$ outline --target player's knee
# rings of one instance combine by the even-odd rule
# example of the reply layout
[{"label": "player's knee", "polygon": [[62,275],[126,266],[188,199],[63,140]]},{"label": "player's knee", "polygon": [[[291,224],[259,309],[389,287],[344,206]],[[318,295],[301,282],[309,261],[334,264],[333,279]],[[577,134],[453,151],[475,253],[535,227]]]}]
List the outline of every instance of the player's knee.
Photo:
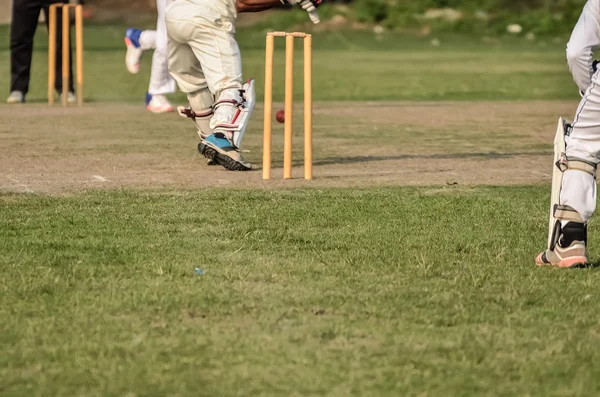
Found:
[{"label": "player's knee", "polygon": [[214,97],[208,89],[204,88],[199,90],[192,93],[188,93],[187,97],[191,107],[197,112],[204,112],[213,107],[214,101]]}]

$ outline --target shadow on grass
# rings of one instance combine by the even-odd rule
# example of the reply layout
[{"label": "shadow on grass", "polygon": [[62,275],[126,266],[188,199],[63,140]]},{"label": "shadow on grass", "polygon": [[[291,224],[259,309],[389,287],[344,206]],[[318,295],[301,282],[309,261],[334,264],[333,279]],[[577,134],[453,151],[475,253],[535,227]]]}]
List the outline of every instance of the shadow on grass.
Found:
[{"label": "shadow on grass", "polygon": [[[418,155],[408,155],[408,154],[392,156],[365,156],[343,157],[331,157],[316,161],[312,164],[317,165],[325,165],[348,164],[382,161],[403,160],[416,160],[421,159],[425,160],[430,159],[476,159],[478,158],[487,160],[492,159],[499,159],[510,158],[520,156],[536,156],[540,155],[547,156],[552,156],[552,152],[546,151],[539,151],[537,152],[523,152],[501,153],[492,152],[484,153],[464,153],[442,154],[434,154],[428,155],[424,154]],[[298,165],[302,164],[298,161]]]},{"label": "shadow on grass", "polygon": [[[424,154],[414,155],[405,154],[390,156],[360,156],[338,157],[330,157],[312,162],[314,166],[338,165],[364,163],[382,161],[407,160],[462,159],[480,159],[484,160],[497,159],[503,159],[524,156],[551,156],[554,154],[549,151],[538,151],[536,152],[521,152],[499,153],[494,152],[480,153],[462,153],[440,154],[432,154],[428,155]],[[304,165],[303,160],[297,160],[293,162],[293,167],[299,167]],[[271,169],[278,169],[283,167],[274,163]],[[259,166],[253,170],[260,170],[263,168]]]},{"label": "shadow on grass", "polygon": [[583,269],[589,269],[594,270],[600,268],[600,259],[595,259],[597,260],[592,261],[591,260],[587,267],[583,267]]}]

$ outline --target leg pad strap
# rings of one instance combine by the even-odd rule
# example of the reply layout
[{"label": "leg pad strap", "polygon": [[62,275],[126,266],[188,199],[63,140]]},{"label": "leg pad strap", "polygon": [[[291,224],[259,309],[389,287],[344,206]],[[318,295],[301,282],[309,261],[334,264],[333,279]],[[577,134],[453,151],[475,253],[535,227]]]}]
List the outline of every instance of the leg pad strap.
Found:
[{"label": "leg pad strap", "polygon": [[558,204],[554,206],[554,218],[558,220],[572,222],[584,223],[584,221],[577,211],[571,207],[566,205]]},{"label": "leg pad strap", "polygon": [[592,175],[595,179],[597,171],[597,164],[579,158],[573,157],[567,157],[563,155],[557,162],[556,166],[563,172],[569,170],[573,170],[582,171]]}]

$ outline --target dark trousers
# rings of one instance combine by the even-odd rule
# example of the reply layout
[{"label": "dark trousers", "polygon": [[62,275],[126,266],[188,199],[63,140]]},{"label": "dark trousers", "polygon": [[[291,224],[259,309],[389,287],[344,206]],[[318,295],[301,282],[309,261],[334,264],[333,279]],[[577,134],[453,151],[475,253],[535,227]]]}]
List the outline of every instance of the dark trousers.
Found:
[{"label": "dark trousers", "polygon": [[[68,0],[13,0],[12,17],[10,36],[11,66],[11,91],[21,91],[26,94],[29,89],[29,85],[33,47],[33,41],[39,18],[40,10],[44,11],[46,26],[48,29],[49,19],[49,5],[59,2],[68,3]],[[60,92],[62,88],[62,10],[58,8],[56,21],[57,33],[56,38],[57,44],[55,88]],[[73,78],[71,56],[70,58],[70,72],[69,89],[73,92]],[[46,64],[38,67],[43,70],[47,68],[47,61]],[[71,45],[68,50],[71,52]]]}]

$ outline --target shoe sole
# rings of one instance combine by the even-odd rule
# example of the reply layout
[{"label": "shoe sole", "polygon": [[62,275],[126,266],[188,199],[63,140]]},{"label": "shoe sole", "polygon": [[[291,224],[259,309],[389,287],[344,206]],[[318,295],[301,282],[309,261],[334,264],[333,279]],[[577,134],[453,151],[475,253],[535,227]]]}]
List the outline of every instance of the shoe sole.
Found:
[{"label": "shoe sole", "polygon": [[[212,166],[217,165],[212,159],[207,159],[207,164],[208,166]],[[200,154],[202,154],[201,149],[201,144],[198,144],[198,150]],[[204,139],[203,137],[202,139]]]},{"label": "shoe sole", "polygon": [[251,167],[249,168],[227,156],[218,152],[218,151],[202,142],[198,144],[198,151],[205,157],[210,161],[212,161],[216,164],[220,165],[230,171],[250,171]]},{"label": "shoe sole", "polygon": [[[128,71],[132,74],[137,74],[139,73],[140,65],[139,63],[134,65],[131,68],[126,61],[126,66]],[[133,44],[129,38],[125,37],[124,39],[127,49],[129,50],[130,48],[137,49]],[[126,58],[127,60],[127,56],[126,54]]]},{"label": "shoe sole", "polygon": [[573,269],[580,268],[578,269],[591,267],[586,257],[572,257],[565,259],[561,260],[558,264],[554,264],[546,262],[543,259],[544,251],[536,257],[535,262],[538,267],[549,266],[561,268],[569,268]]},{"label": "shoe sole", "polygon": [[151,112],[156,114],[167,113],[171,113],[175,111],[176,110],[172,107],[164,108],[156,108],[149,106],[147,106],[146,109]]}]

